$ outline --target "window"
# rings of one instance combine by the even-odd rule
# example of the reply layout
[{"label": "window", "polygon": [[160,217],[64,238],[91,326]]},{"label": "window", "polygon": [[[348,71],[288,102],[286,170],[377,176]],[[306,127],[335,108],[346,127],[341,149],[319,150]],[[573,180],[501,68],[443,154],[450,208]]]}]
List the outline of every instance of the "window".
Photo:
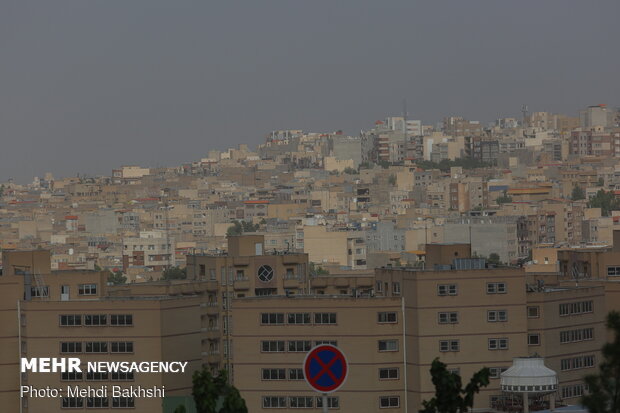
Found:
[{"label": "window", "polygon": [[61,353],[81,353],[82,351],[82,343],[80,342],[61,342]]},{"label": "window", "polygon": [[106,325],[107,323],[107,315],[103,314],[99,314],[101,315],[84,315],[84,325],[87,326],[97,326]]},{"label": "window", "polygon": [[289,341],[288,344],[288,351],[291,352],[306,352],[310,350],[311,348],[311,341],[307,340],[298,340],[294,341]]},{"label": "window", "polygon": [[332,345],[337,347],[337,341],[335,340],[316,340],[315,342],[315,346],[322,345]]},{"label": "window", "polygon": [[107,353],[108,351],[108,343],[106,342],[86,342],[86,353]]},{"label": "window", "polygon": [[133,353],[134,349],[133,342],[111,342],[111,353]]},{"label": "window", "polygon": [[439,343],[439,351],[442,352],[455,352],[460,351],[460,344],[459,340],[440,340]]},{"label": "window", "polygon": [[441,324],[453,324],[458,323],[458,313],[456,312],[439,312],[438,315],[438,322]]},{"label": "window", "polygon": [[399,396],[381,396],[379,402],[380,408],[390,408],[399,407],[400,403]]},{"label": "window", "polygon": [[379,379],[385,380],[390,379],[398,379],[399,377],[399,369],[397,368],[379,368]]},{"label": "window", "polygon": [[288,375],[289,380],[304,380],[304,374],[303,369],[299,368],[292,368],[288,370],[289,376]]},{"label": "window", "polygon": [[262,348],[262,352],[284,352],[285,350],[285,342],[283,341],[262,341],[261,344]]},{"label": "window", "polygon": [[534,346],[535,345],[540,345],[540,334],[528,334],[528,345]]},{"label": "window", "polygon": [[620,266],[608,266],[607,269],[607,276],[620,276]]},{"label": "window", "polygon": [[97,284],[80,284],[78,287],[78,294],[81,295],[96,295],[97,293]]},{"label": "window", "polygon": [[288,324],[310,324],[311,320],[310,313],[289,313],[288,316]]},{"label": "window", "polygon": [[379,312],[378,315],[378,323],[396,323],[397,321],[397,313],[395,312]]},{"label": "window", "polygon": [[86,375],[86,380],[89,381],[107,381],[108,379],[108,372],[92,372],[88,371]]},{"label": "window", "polygon": [[64,408],[83,408],[84,405],[83,398],[79,397],[64,397],[63,399],[62,397],[61,407]]},{"label": "window", "polygon": [[585,301],[568,303],[564,303],[559,305],[559,312],[560,316],[564,316],[584,314],[593,312],[593,301],[589,300],[590,301]]},{"label": "window", "polygon": [[88,397],[87,400],[87,408],[102,408],[109,407],[109,401],[107,397]]},{"label": "window", "polygon": [[490,369],[489,367],[490,373],[490,378],[495,379],[499,378],[501,377],[501,373],[507,370],[507,368],[505,367],[491,367]]},{"label": "window", "polygon": [[508,339],[506,338],[492,338],[488,339],[488,349],[491,350],[501,350],[508,349]]},{"label": "window", "polygon": [[487,312],[487,321],[490,322],[503,322],[507,321],[507,310],[490,310],[488,311]]},{"label": "window", "polygon": [[291,396],[293,397],[289,397],[289,407],[292,408],[311,408],[313,407],[314,397],[310,396]]},{"label": "window", "polygon": [[590,368],[595,366],[595,355],[586,355],[584,356],[580,356],[571,358],[563,359],[561,361],[561,371],[569,370],[586,368]]},{"label": "window", "polygon": [[268,265],[263,265],[258,269],[257,274],[259,280],[266,283],[272,280],[274,276],[274,272],[272,268]]},{"label": "window", "polygon": [[455,284],[439,284],[437,287],[438,296],[456,296],[458,293],[457,285]]},{"label": "window", "polygon": [[132,372],[123,372],[117,371],[119,372],[112,372],[111,375],[111,380],[114,381],[133,381],[134,379],[134,373]]},{"label": "window", "polygon": [[60,326],[79,326],[82,324],[81,319],[82,321],[81,315],[60,315]]},{"label": "window", "polygon": [[377,281],[376,284],[376,291],[379,292],[383,292],[382,286],[382,282],[381,281]]},{"label": "window", "polygon": [[398,340],[379,340],[378,343],[378,350],[381,351],[398,351]]},{"label": "window", "polygon": [[528,318],[538,318],[540,315],[540,311],[539,306],[531,306],[527,307],[527,314]]},{"label": "window", "polygon": [[493,283],[488,283],[486,284],[487,288],[487,294],[502,294],[507,292],[506,283],[500,282],[491,282]]},{"label": "window", "polygon": [[280,325],[284,324],[284,313],[262,313],[261,316],[261,324],[272,325]]},{"label": "window", "polygon": [[262,399],[263,404],[263,408],[286,408],[287,406],[287,398],[282,396],[263,396]]},{"label": "window", "polygon": [[285,380],[286,378],[286,369],[262,369],[262,380]]},{"label": "window", "polygon": [[30,292],[31,290],[31,296],[34,297],[49,297],[49,286],[32,286]]},{"label": "window", "polygon": [[393,294],[396,295],[400,295],[401,291],[400,287],[400,283],[398,282],[393,282],[392,284]]},{"label": "window", "polygon": [[110,325],[117,326],[129,326],[133,325],[133,316],[130,314],[114,314],[110,315]]},{"label": "window", "polygon": [[560,332],[560,343],[563,344],[573,342],[592,340],[593,338],[594,328],[583,328],[585,329],[568,330]]},{"label": "window", "polygon": [[61,381],[82,381],[83,377],[83,373],[81,372],[62,372],[61,375]]},{"label": "window", "polygon": [[583,396],[584,392],[584,385],[582,384],[574,384],[576,385],[563,386],[561,389],[561,395],[563,399],[570,398],[579,397]]},{"label": "window", "polygon": [[315,324],[336,324],[336,313],[315,313]]},{"label": "window", "polygon": [[[335,409],[339,408],[339,397],[338,397],[331,396],[327,397],[327,403],[329,408],[333,408]],[[322,397],[317,397],[317,402],[316,407],[318,408],[322,408],[323,406],[323,402]]]},{"label": "window", "polygon": [[115,408],[131,408],[135,407],[134,397],[113,397],[112,400],[112,407]]}]

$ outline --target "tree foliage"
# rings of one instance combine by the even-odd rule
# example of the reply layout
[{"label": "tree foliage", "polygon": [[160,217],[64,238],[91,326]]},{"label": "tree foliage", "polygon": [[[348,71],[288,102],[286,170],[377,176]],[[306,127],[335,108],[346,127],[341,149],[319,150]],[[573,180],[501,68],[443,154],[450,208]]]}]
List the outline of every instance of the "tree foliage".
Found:
[{"label": "tree foliage", "polygon": [[388,176],[388,182],[391,186],[395,186],[397,182],[397,178],[396,175],[392,174]]},{"label": "tree foliage", "polygon": [[585,382],[589,389],[589,393],[583,396],[581,403],[587,408],[590,413],[620,413],[620,313],[614,310],[608,314],[606,323],[607,327],[613,331],[615,336],[613,341],[606,343],[602,349],[602,354],[603,360],[599,367],[599,373],[589,375],[585,377]]},{"label": "tree foliage", "polygon": [[163,271],[162,278],[166,280],[179,279],[186,279],[187,277],[187,272],[186,268],[181,268],[177,266],[171,266]]},{"label": "tree foliage", "polygon": [[227,374],[226,370],[221,370],[215,378],[205,367],[202,370],[194,372],[192,393],[196,407],[198,413],[247,413],[248,411],[244,400],[237,389],[228,383]]},{"label": "tree foliage", "polygon": [[127,279],[127,277],[123,275],[123,272],[119,270],[113,273],[110,271],[108,271],[107,282],[112,284],[115,285],[121,285],[126,283]]},{"label": "tree foliage", "polygon": [[604,216],[610,216],[612,211],[616,210],[620,210],[620,201],[617,200],[613,192],[601,189],[592,197],[588,203],[588,208],[601,208],[601,214]]},{"label": "tree foliage", "polygon": [[575,201],[577,200],[581,200],[585,199],[585,193],[583,189],[577,184],[575,184],[572,190],[571,197],[571,199]]},{"label": "tree foliage", "polygon": [[473,407],[475,394],[479,392],[482,387],[486,387],[489,383],[490,370],[486,367],[475,373],[468,384],[463,388],[460,375],[448,371],[446,365],[437,358],[433,360],[430,371],[435,389],[435,397],[427,401],[423,401],[423,408],[418,412],[423,413],[464,413]]},{"label": "tree foliage", "polygon": [[227,236],[232,236],[241,235],[246,232],[253,232],[257,231],[260,227],[259,223],[255,225],[250,222],[245,221],[241,221],[235,220],[232,225],[227,230]]},{"label": "tree foliage", "polygon": [[504,191],[502,196],[496,198],[497,205],[498,204],[500,205],[506,203],[511,203],[513,200],[513,198],[508,195],[507,196],[507,191]]},{"label": "tree foliage", "polygon": [[359,173],[358,172],[356,169],[349,167],[345,168],[343,171],[344,174],[354,175]]},{"label": "tree foliage", "polygon": [[309,271],[310,275],[314,276],[319,275],[330,275],[329,271],[319,266],[312,262],[310,262],[309,265]]}]

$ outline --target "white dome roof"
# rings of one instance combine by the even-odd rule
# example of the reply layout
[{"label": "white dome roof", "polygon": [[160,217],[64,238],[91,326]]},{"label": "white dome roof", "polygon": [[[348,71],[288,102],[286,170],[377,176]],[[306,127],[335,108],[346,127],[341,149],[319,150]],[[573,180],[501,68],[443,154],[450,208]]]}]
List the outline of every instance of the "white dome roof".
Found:
[{"label": "white dome roof", "polygon": [[525,357],[523,358],[515,358],[511,367],[501,374],[501,390],[511,392],[521,392],[542,393],[557,391],[557,373],[544,365],[544,359],[539,357]]}]

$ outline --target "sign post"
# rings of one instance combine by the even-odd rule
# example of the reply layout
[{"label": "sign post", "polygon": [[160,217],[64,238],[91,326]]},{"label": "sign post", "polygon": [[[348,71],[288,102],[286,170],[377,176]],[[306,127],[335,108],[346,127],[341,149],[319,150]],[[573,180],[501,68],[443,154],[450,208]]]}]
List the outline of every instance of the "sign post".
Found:
[{"label": "sign post", "polygon": [[328,413],[328,394],[337,391],[344,383],[348,374],[348,364],[344,355],[338,348],[332,345],[318,345],[310,350],[306,355],[303,366],[305,381],[316,391],[322,393],[322,405],[323,413]]}]

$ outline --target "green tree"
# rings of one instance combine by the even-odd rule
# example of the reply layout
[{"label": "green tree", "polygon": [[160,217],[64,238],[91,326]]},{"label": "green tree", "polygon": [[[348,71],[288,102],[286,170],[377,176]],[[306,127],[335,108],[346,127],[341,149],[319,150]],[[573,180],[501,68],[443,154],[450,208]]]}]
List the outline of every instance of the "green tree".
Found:
[{"label": "green tree", "polygon": [[312,262],[310,262],[309,265],[309,271],[310,275],[314,276],[319,275],[326,275],[330,274],[329,271],[319,266]]},{"label": "green tree", "polygon": [[181,405],[179,406],[175,409],[173,413],[186,413],[186,409],[185,406]]},{"label": "green tree", "polygon": [[606,324],[608,329],[612,330],[615,336],[613,341],[606,343],[602,349],[603,362],[599,366],[599,373],[588,375],[584,378],[589,390],[589,394],[583,396],[581,402],[588,410],[591,413],[620,413],[620,313],[616,311],[612,311],[607,316]]},{"label": "green tree", "polygon": [[612,211],[616,210],[620,210],[620,203],[615,197],[614,193],[610,191],[605,191],[604,189],[600,189],[590,200],[588,203],[588,208],[601,208],[601,214],[604,216],[610,216]]},{"label": "green tree", "polygon": [[497,253],[494,252],[490,254],[487,260],[490,264],[498,265],[501,264],[500,257]]},{"label": "green tree", "polygon": [[585,199],[585,193],[581,187],[577,184],[575,184],[572,190],[571,197],[571,199],[575,201]]},{"label": "green tree", "polygon": [[437,358],[433,360],[430,371],[435,389],[435,397],[427,401],[423,401],[423,408],[418,412],[423,413],[464,413],[474,406],[474,395],[479,392],[482,387],[486,387],[489,383],[490,370],[486,367],[475,373],[468,384],[463,389],[460,375],[448,371],[445,364]]},{"label": "green tree", "polygon": [[232,236],[241,235],[243,232],[243,228],[240,222],[238,221],[234,221],[232,226],[228,227],[227,232],[227,236]]},{"label": "green tree", "polygon": [[162,278],[166,280],[179,279],[186,279],[187,275],[186,268],[181,268],[177,266],[171,266],[163,271]]},{"label": "green tree", "polygon": [[397,178],[396,175],[392,174],[388,176],[388,182],[391,186],[395,186],[397,182]]},{"label": "green tree", "polygon": [[248,411],[244,400],[237,389],[228,383],[226,370],[221,370],[215,378],[208,370],[204,368],[200,371],[193,372],[193,382],[192,395],[194,399],[198,413],[247,413]]},{"label": "green tree", "polygon": [[123,275],[123,272],[119,270],[113,273],[111,271],[107,271],[108,273],[107,282],[112,284],[115,285],[121,285],[126,283],[127,279],[127,277]]},{"label": "green tree", "polygon": [[496,198],[496,202],[500,205],[504,203],[510,203],[513,201],[512,197],[511,197],[507,195],[507,191],[504,191],[502,196]]},{"label": "green tree", "polygon": [[350,167],[348,167],[343,170],[344,175],[345,174],[354,175],[358,173],[359,172],[355,169]]},{"label": "green tree", "polygon": [[604,184],[604,179],[603,177],[599,177],[598,181],[597,182],[597,186],[602,187],[603,187],[605,183]]}]

